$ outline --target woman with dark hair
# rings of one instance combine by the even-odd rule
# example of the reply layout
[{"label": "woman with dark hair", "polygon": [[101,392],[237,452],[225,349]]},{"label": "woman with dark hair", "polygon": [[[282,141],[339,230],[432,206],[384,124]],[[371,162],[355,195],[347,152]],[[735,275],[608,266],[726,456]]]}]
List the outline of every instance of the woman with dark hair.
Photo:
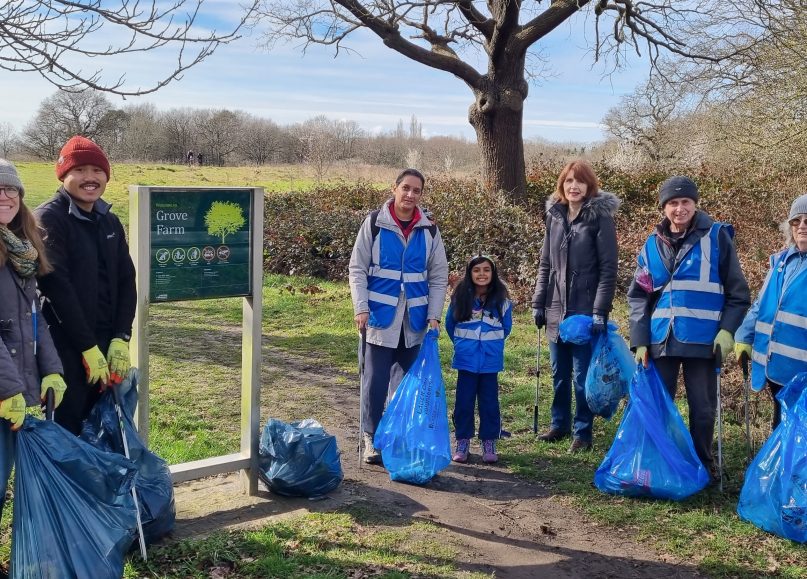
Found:
[{"label": "woman with dark hair", "polygon": [[[532,305],[535,322],[538,328],[546,327],[553,377],[553,397],[550,429],[539,436],[542,441],[553,442],[574,435],[569,453],[592,449],[593,414],[586,403],[584,387],[591,356],[591,344],[578,345],[564,342],[559,337],[559,323],[568,316],[579,314],[593,315],[593,332],[598,333],[605,331],[616,287],[618,254],[614,217],[621,202],[614,194],[599,190],[599,182],[592,168],[586,161],[578,160],[566,164],[558,179],[555,191],[546,203],[545,235]],[[574,388],[576,406],[573,423],[571,412],[572,384]]]},{"label": "woman with dark hair", "polygon": [[470,260],[466,268],[465,275],[454,290],[446,317],[446,331],[454,345],[453,369],[458,370],[457,388],[453,418],[455,428],[456,450],[452,460],[463,463],[468,461],[470,441],[474,434],[474,409],[478,403],[479,421],[479,436],[483,450],[482,461],[489,463],[497,463],[496,441],[501,433],[501,424],[498,394],[498,373],[504,368],[504,343],[512,328],[512,310],[507,287],[500,279],[494,262],[489,256],[480,255]]},{"label": "woman with dark hair", "polygon": [[349,266],[349,281],[354,311],[354,320],[366,346],[362,387],[361,414],[363,461],[372,464],[380,462],[381,456],[374,447],[373,438],[389,393],[393,392],[415,360],[428,328],[439,330],[447,287],[448,269],[445,250],[439,230],[425,210],[419,205],[425,190],[425,179],[417,169],[405,169],[398,176],[392,188],[392,198],[366,217],[355,240]]},{"label": "woman with dark hair", "polygon": [[36,277],[52,269],[46,257],[40,232],[32,213],[23,202],[24,189],[13,164],[0,158],[0,515],[4,504],[8,479],[14,462],[15,432],[21,428],[25,417],[26,407],[39,405],[50,387],[54,390],[56,406],[61,402],[66,386],[62,377],[63,369],[46,324],[39,311],[36,289]]}]

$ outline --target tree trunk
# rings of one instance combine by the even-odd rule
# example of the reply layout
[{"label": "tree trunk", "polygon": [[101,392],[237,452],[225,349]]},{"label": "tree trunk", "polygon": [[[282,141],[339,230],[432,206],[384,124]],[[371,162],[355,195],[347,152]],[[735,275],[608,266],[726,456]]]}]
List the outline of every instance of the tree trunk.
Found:
[{"label": "tree trunk", "polygon": [[474,90],[475,100],[469,110],[469,122],[475,129],[482,160],[482,176],[485,187],[492,191],[501,192],[514,202],[522,202],[526,200],[526,175],[522,132],[523,110],[523,102],[526,95],[526,82],[523,86],[516,88],[505,88],[497,90]]}]

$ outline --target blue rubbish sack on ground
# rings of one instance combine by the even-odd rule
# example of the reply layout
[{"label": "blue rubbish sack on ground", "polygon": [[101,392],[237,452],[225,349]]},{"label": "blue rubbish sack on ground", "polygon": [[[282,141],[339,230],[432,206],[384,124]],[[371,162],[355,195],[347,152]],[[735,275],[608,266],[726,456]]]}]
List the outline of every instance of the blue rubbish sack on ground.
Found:
[{"label": "blue rubbish sack on ground", "polygon": [[562,341],[579,345],[590,343],[592,336],[593,317],[589,315],[577,314],[568,317],[561,321],[559,328],[559,334]]},{"label": "blue rubbish sack on ground", "polygon": [[711,477],[697,455],[689,432],[651,361],[648,369],[638,363],[631,383],[629,393],[629,402],[617,431],[614,441],[595,474],[594,483],[599,490],[606,493],[638,497],[643,496],[674,500],[681,500],[696,493],[705,488]]},{"label": "blue rubbish sack on ground", "polygon": [[414,363],[397,388],[381,419],[374,437],[374,446],[381,452],[383,463],[392,480],[424,485],[451,463],[451,454],[445,390],[442,377],[438,346],[438,331],[429,329]]},{"label": "blue rubbish sack on ground", "polygon": [[343,474],[339,452],[335,436],[328,434],[320,423],[313,419],[307,419],[289,424],[270,417],[263,430],[259,447],[259,476],[267,485],[272,492],[282,495],[311,497],[324,495],[338,487],[343,479]]},{"label": "blue rubbish sack on ground", "polygon": [[776,397],[782,403],[782,420],[762,447],[747,469],[737,508],[738,516],[764,530],[799,543],[807,543],[807,372],[802,372],[789,381]]},{"label": "blue rubbish sack on ground", "polygon": [[618,332],[618,326],[609,322],[607,331],[595,338],[592,349],[592,358],[588,370],[585,385],[586,400],[592,412],[609,420],[617,409],[622,398],[627,395],[632,377],[636,364],[627,344]]},{"label": "blue rubbish sack on ground", "polygon": [[118,579],[123,575],[125,557],[136,537],[136,511],[131,491],[137,467],[123,456],[99,450],[76,437],[55,423],[28,416],[17,437],[17,446],[10,576],[15,579],[56,579],[73,578]]},{"label": "blue rubbish sack on ground", "polygon": [[[138,372],[136,368],[132,368],[123,382],[114,387],[118,389],[121,399],[130,457],[138,469],[135,484],[141,516],[145,541],[150,545],[172,531],[174,527],[176,514],[172,479],[168,463],[148,449],[138,434],[133,418],[138,398],[137,388]],[[124,454],[122,439],[113,393],[109,389],[100,397],[83,426],[80,437],[96,448],[106,451]]]}]

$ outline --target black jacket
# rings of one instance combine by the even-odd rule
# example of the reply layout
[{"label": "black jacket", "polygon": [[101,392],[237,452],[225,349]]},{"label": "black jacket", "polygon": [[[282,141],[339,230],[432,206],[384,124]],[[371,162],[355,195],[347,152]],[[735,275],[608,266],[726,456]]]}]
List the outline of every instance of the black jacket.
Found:
[{"label": "black jacket", "polygon": [[578,314],[597,314],[605,316],[611,311],[617,282],[618,250],[614,217],[621,202],[614,194],[601,191],[597,195],[587,200],[572,223],[568,223],[568,206],[557,202],[552,196],[547,202],[546,230],[538,272],[538,278],[532,301],[532,308],[545,308],[547,324],[546,329],[548,339],[557,342],[559,323],[568,316]]},{"label": "black jacket", "polygon": [[[122,223],[110,210],[111,206],[100,199],[95,202],[91,219],[84,216],[64,189],[60,188],[52,199],[38,207],[35,211],[38,221],[45,231],[45,245],[54,271],[39,279],[39,287],[46,300],[43,310],[58,349],[70,346],[79,353],[118,334],[130,334],[136,306],[135,268],[131,259]],[[108,320],[112,327],[103,329],[109,336],[104,340],[98,333],[98,319]],[[100,283],[101,257],[105,263],[106,288],[100,288]],[[106,305],[99,298],[102,289],[108,301]],[[108,307],[109,311],[99,312],[100,307]]]},{"label": "black jacket", "polygon": [[[650,346],[650,354],[654,359],[662,356],[681,357],[712,358],[713,354],[711,345],[681,343],[671,332],[664,344],[650,345],[650,325],[652,313],[661,292],[648,293],[640,287],[636,280],[641,271],[638,266],[628,292],[628,302],[630,310],[630,327],[631,347]],[[750,304],[750,291],[739,262],[733,240],[733,234],[723,227],[718,237],[719,249],[719,264],[718,268],[725,299],[720,319],[720,329],[725,329],[733,335],[740,325]],[[670,239],[669,220],[665,217],[657,227],[657,246],[665,265],[670,271],[674,271],[678,264],[704,235],[708,235],[714,220],[702,211],[698,210],[688,231],[681,242],[677,252]]]}]

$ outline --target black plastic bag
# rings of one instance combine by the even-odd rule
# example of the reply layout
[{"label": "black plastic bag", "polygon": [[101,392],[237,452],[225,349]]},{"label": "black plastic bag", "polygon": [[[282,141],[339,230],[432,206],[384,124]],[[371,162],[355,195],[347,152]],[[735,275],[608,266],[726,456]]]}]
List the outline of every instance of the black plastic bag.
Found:
[{"label": "black plastic bag", "polygon": [[335,489],[343,480],[343,473],[336,438],[326,432],[320,423],[311,418],[289,424],[276,419],[269,419],[262,432],[259,451],[259,476],[268,486],[270,490],[280,495],[293,496],[321,496]]},{"label": "black plastic bag", "polygon": [[[123,382],[117,386],[123,404],[124,424],[126,429],[130,458],[136,465],[138,470],[135,482],[143,527],[144,537],[147,543],[151,544],[172,531],[175,523],[175,507],[172,477],[166,461],[148,450],[139,436],[133,420],[133,416],[137,403],[137,385],[138,373],[136,369],[132,368]],[[120,454],[124,453],[118,417],[115,409],[113,392],[107,391],[101,396],[82,427],[81,438],[97,448]]]},{"label": "black plastic bag", "polygon": [[136,536],[136,512],[131,490],[136,471],[135,465],[123,456],[99,450],[77,438],[57,424],[28,416],[17,438],[17,450],[11,560],[11,578],[18,579],[118,579],[123,575],[124,559]]}]

